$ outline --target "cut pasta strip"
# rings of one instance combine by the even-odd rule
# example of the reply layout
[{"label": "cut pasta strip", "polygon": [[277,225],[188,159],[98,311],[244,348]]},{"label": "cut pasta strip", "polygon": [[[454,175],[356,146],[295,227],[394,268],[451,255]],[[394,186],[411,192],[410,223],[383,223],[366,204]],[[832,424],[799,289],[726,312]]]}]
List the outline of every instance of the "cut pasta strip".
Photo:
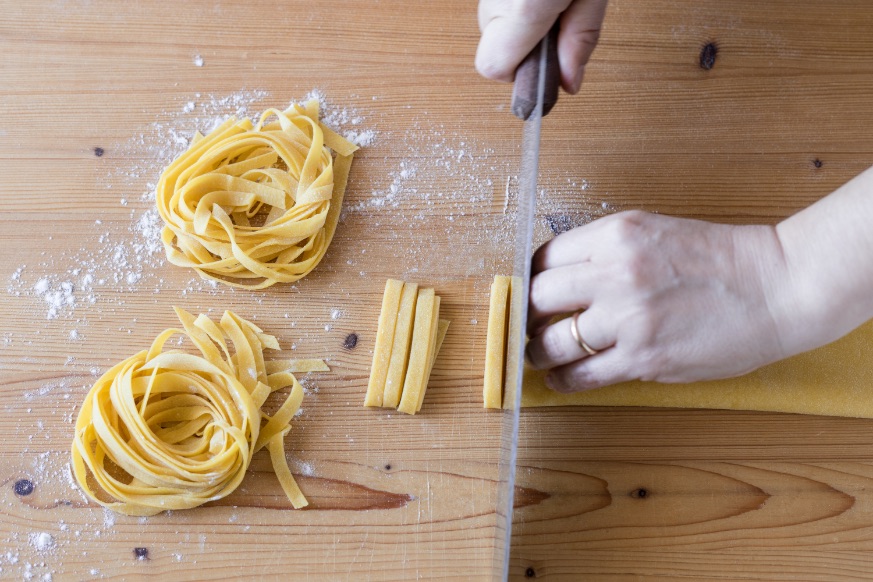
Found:
[{"label": "cut pasta strip", "polygon": [[429,288],[420,291],[417,300],[414,327],[411,350],[401,400],[397,409],[407,414],[414,414],[417,408],[419,396],[424,390],[427,379],[426,375],[435,341],[439,310],[439,298],[435,296],[434,290]]},{"label": "cut pasta strip", "polygon": [[386,379],[382,405],[384,407],[396,408],[400,402],[404,381],[406,374],[413,332],[413,325],[416,314],[416,302],[418,294],[418,285],[414,283],[405,283],[402,291],[394,338]]},{"label": "cut pasta strip", "polygon": [[404,283],[390,278],[386,283],[378,324],[372,364],[365,401],[365,406],[381,406],[385,389],[386,378],[390,361],[402,291]]},{"label": "cut pasta strip", "polygon": [[496,276],[492,284],[491,289],[486,344],[483,397],[485,408],[501,408],[503,396],[505,361],[506,363],[507,317],[507,311],[510,287],[510,277],[502,276]]},{"label": "cut pasta strip", "polygon": [[[450,323],[448,320],[439,320],[437,328],[436,340],[431,355],[426,375],[426,380],[430,378],[436,358],[441,348]],[[422,406],[425,393],[425,390],[422,390],[419,397],[416,409],[416,412],[420,411]]]},{"label": "cut pasta strip", "polygon": [[509,309],[508,326],[506,330],[507,340],[506,339],[503,397],[503,409],[515,408],[517,399],[520,347],[526,336],[521,328],[523,301],[522,279],[514,275],[510,278],[509,295]]},{"label": "cut pasta strip", "polygon": [[[192,508],[230,495],[243,479],[255,452],[267,445],[276,475],[294,508],[306,505],[306,500],[295,483],[284,455],[284,438],[303,399],[303,390],[291,371],[327,368],[320,360],[293,360],[264,362],[263,349],[279,349],[278,341],[250,322],[227,310],[217,325],[203,314],[197,318],[179,308],[175,310],[184,329],[169,328],[156,337],[151,347],[114,366],[96,382],[87,395],[78,416],[72,446],[72,470],[77,483],[92,501],[125,515],[147,516],[170,510]],[[292,390],[272,418],[260,409],[269,394],[290,385]],[[187,337],[200,352],[200,356],[163,348],[168,340],[178,334]]]},{"label": "cut pasta strip", "polygon": [[295,105],[285,111],[268,109],[255,124],[252,120],[231,118],[205,136],[197,134],[190,147],[163,171],[156,190],[157,209],[164,223],[161,237],[169,261],[175,265],[193,268],[204,278],[243,288],[262,289],[280,282],[293,282],[309,274],[321,261],[334,235],[356,146],[320,123],[318,102],[313,100],[303,105]]},{"label": "cut pasta strip", "polygon": [[284,430],[272,438],[269,443],[268,447],[275,472],[283,489],[292,505],[296,509],[300,509],[309,505],[308,501],[303,494],[295,480],[287,464],[284,448],[284,437],[291,428]]}]

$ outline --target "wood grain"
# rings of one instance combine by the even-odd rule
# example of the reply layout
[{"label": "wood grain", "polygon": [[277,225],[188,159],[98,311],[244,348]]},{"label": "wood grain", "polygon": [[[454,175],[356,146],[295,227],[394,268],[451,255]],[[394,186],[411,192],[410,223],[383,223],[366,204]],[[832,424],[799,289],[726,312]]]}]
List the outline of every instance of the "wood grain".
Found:
[{"label": "wood grain", "polygon": [[[374,11],[366,1],[335,5],[263,2],[187,2],[171,9],[162,2],[104,5],[75,2],[21,6],[7,3],[0,31],[2,199],[5,211],[0,215],[0,364],[3,388],[0,392],[0,493],[4,509],[0,524],[1,576],[65,579],[160,577],[167,579],[335,579],[490,578],[497,545],[495,507],[500,416],[482,414],[479,397],[488,283],[505,259],[502,238],[487,234],[497,222],[505,222],[502,182],[515,155],[517,126],[507,126],[500,145],[477,136],[485,126],[500,125],[505,115],[492,108],[487,122],[472,110],[457,114],[458,94],[439,94],[445,80],[480,88],[502,103],[504,88],[479,80],[469,64],[476,39],[475,6],[460,3],[430,6],[425,21],[416,8],[398,1]],[[287,442],[287,458],[312,505],[301,512],[290,508],[264,454],[257,455],[248,476],[234,495],[201,509],[142,520],[108,514],[83,498],[69,480],[67,467],[73,418],[89,384],[112,363],[144,347],[162,329],[173,324],[172,304],[196,311],[235,309],[279,337],[284,357],[325,357],[332,371],[303,378],[308,392]],[[338,113],[347,108],[363,121],[343,128],[376,131],[376,140],[354,160],[345,213],[330,252],[316,272],[296,285],[255,293],[213,289],[137,246],[145,241],[135,225],[151,204],[146,193],[181,139],[236,109],[227,99],[239,95],[254,111],[299,100],[319,88]],[[388,276],[434,286],[443,298],[442,316],[453,320],[420,415],[362,408],[382,290]],[[75,283],[76,304],[47,320],[48,307],[33,289],[40,280]],[[389,191],[405,167],[404,195],[377,213],[367,203]],[[479,242],[482,253],[458,259],[457,240]],[[106,280],[91,292],[80,285],[85,272]],[[54,546],[40,551],[31,535],[53,535]],[[489,187],[482,170],[493,167],[498,187]],[[343,347],[350,332],[359,337],[354,349]],[[129,250],[121,260],[112,259],[119,245]],[[134,548],[146,548],[148,559],[138,559]],[[23,495],[23,479],[33,484],[33,492]]]},{"label": "wood grain", "polygon": [[[0,202],[0,410],[0,576],[66,579],[222,579],[490,579],[497,542],[495,509],[500,417],[480,409],[488,287],[494,274],[511,270],[512,194],[519,158],[520,126],[508,111],[509,87],[479,79],[471,65],[478,36],[474,3],[231,1],[96,3],[72,1],[47,3],[1,2],[0,41]],[[580,97],[563,97],[544,124],[538,240],[618,209],[636,208],[725,222],[773,223],[821,197],[873,162],[873,7],[859,0],[828,2],[614,1]],[[511,576],[557,579],[870,579],[870,421],[769,414],[661,410],[559,409],[523,411]],[[95,374],[143,347],[172,321],[172,304],[195,311],[234,309],[276,335],[292,357],[325,357],[333,370],[306,378],[308,393],[288,441],[288,458],[312,507],[291,511],[263,455],[235,495],[208,507],[142,520],[110,515],[86,502],[66,477],[72,419]],[[253,111],[298,99],[319,88],[336,108],[354,111],[378,137],[356,158],[341,224],[325,262],[302,282],[257,293],[213,289],[142,249],[117,262],[112,253],[143,242],[135,224],[151,205],[146,194],[183,133],[235,109],[221,99],[243,95]],[[443,299],[441,316],[453,321],[420,414],[413,417],[362,408],[382,290],[388,276],[433,286]],[[91,294],[76,288],[77,303],[51,320],[34,287],[40,279],[81,282],[77,267],[106,280]],[[699,50],[710,41],[719,47],[712,69],[699,68]],[[50,532],[56,545],[40,553],[30,535]],[[354,350],[342,347],[349,332],[360,336]],[[147,548],[148,559],[137,559],[134,548]]]},{"label": "wood grain", "polygon": [[[578,99],[564,99],[546,120],[543,163],[547,187],[560,191],[547,226],[562,230],[609,211],[634,208],[732,223],[773,223],[812,202],[873,163],[873,118],[869,106],[873,11],[864,3],[702,2],[611,2],[602,36]],[[511,579],[592,580],[766,579],[841,580],[870,579],[870,421],[756,413],[597,408],[522,411],[518,485],[528,503],[516,509],[512,543]],[[700,50],[708,42],[719,48],[711,70],[699,67]]]}]

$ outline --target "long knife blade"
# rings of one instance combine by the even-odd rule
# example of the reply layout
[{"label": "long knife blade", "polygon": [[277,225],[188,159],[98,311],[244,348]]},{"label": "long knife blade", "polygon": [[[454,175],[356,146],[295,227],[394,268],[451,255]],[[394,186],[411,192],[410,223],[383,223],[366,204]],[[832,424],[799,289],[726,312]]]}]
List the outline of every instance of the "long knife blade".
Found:
[{"label": "long knife blade", "polygon": [[[534,220],[536,204],[539,154],[542,117],[548,113],[557,100],[559,77],[557,62],[557,24],[517,70],[512,103],[512,112],[524,120],[521,166],[518,178],[518,205],[513,275],[522,281],[521,290],[523,294],[521,299],[520,330],[526,329],[529,294]],[[518,350],[517,384],[513,402],[505,403],[501,431],[501,449],[497,506],[498,532],[499,544],[495,574],[499,573],[499,580],[508,579],[518,443],[520,406],[523,374],[525,341],[516,346],[507,345],[507,350]]]}]

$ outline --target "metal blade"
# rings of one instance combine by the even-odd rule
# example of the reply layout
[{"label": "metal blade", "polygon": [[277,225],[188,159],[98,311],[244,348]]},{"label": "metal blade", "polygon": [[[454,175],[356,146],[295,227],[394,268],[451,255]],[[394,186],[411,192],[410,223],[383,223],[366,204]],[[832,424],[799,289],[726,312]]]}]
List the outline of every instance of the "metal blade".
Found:
[{"label": "metal blade", "polygon": [[[521,330],[526,329],[529,294],[533,231],[536,202],[540,138],[547,67],[548,41],[546,36],[541,45],[536,107],[524,124],[522,144],[522,155],[520,172],[518,178],[519,189],[514,264],[513,274],[522,280],[523,295],[522,299]],[[499,580],[508,579],[518,443],[519,419],[523,372],[525,342],[521,341],[519,346],[507,346],[507,349],[518,349],[520,353],[515,401],[504,407],[501,431],[501,446],[497,508],[498,548],[495,574],[499,573]]]}]

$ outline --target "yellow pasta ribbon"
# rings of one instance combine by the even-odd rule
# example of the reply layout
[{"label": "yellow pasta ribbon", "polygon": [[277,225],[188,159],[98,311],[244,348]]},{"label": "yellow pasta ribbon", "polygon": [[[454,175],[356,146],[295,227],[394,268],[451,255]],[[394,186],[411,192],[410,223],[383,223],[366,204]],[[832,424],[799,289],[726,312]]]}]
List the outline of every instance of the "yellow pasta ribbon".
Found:
[{"label": "yellow pasta ribbon", "polygon": [[156,191],[157,209],[163,221],[162,240],[169,261],[175,265],[193,268],[204,278],[247,289],[263,289],[280,282],[294,282],[310,273],[322,259],[333,237],[339,217],[353,154],[358,148],[319,122],[318,102],[312,99],[303,106],[295,104],[286,111],[266,110],[255,125],[251,119],[230,118],[206,136],[197,134],[188,150],[169,165],[161,175]]},{"label": "yellow pasta ribbon", "polygon": [[[119,363],[98,379],[88,394],[78,415],[72,447],[72,469],[76,480],[89,499],[122,514],[146,517],[163,511],[192,508],[230,495],[242,480],[255,452],[268,446],[274,471],[294,508],[308,505],[289,470],[284,453],[284,437],[290,429],[290,420],[299,409],[304,391],[290,370],[316,368],[314,359],[299,367],[294,361],[264,362],[263,349],[279,349],[275,338],[232,312],[226,310],[218,325],[203,314],[196,318],[182,309],[175,309],[183,327],[164,330],[147,349]],[[271,418],[260,408],[271,393],[291,385],[286,401]],[[195,345],[200,355],[164,349],[167,341],[181,334]]]}]

